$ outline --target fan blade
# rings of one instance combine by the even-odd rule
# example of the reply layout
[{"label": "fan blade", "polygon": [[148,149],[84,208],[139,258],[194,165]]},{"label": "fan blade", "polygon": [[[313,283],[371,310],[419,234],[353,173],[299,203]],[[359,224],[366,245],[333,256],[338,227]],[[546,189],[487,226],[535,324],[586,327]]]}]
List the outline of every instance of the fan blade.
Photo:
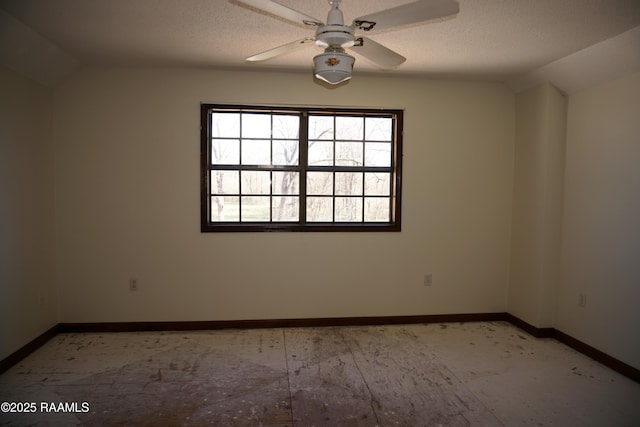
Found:
[{"label": "fan blade", "polygon": [[274,1],[268,0],[229,0],[235,3],[243,4],[253,8],[298,24],[320,26],[324,24],[315,18],[309,16],[295,10],[282,5]]},{"label": "fan blade", "polygon": [[284,54],[294,51],[306,44],[315,42],[315,38],[305,38],[288,43],[255,55],[247,58],[246,57],[246,61],[251,61],[251,62],[267,60],[268,59]]},{"label": "fan blade", "polygon": [[456,0],[421,0],[415,2],[363,16],[354,20],[354,26],[365,31],[373,30],[378,31],[400,26],[408,25],[457,14],[459,11],[459,6]]},{"label": "fan blade", "polygon": [[357,42],[361,40],[361,44],[356,44],[351,48],[354,52],[375,63],[382,68],[387,69],[396,67],[406,61],[406,58],[402,56],[390,49],[366,37],[358,37]]}]

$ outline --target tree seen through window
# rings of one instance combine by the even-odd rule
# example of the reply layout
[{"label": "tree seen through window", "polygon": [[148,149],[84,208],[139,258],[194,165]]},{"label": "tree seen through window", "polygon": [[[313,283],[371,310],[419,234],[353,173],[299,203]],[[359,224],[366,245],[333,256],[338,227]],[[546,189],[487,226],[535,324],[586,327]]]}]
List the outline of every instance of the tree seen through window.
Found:
[{"label": "tree seen through window", "polygon": [[402,111],[389,111],[327,110],[220,106],[203,104],[202,109],[202,231],[317,230],[399,230],[401,137]]}]

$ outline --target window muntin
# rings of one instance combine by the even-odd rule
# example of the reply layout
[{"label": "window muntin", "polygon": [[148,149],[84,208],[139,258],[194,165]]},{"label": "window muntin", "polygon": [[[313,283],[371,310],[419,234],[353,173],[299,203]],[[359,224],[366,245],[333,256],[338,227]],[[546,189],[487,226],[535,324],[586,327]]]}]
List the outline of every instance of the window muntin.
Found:
[{"label": "window muntin", "polygon": [[203,104],[201,113],[202,135],[202,192],[201,215],[202,231],[400,231],[400,209],[402,110],[364,110],[296,108],[246,107]]}]

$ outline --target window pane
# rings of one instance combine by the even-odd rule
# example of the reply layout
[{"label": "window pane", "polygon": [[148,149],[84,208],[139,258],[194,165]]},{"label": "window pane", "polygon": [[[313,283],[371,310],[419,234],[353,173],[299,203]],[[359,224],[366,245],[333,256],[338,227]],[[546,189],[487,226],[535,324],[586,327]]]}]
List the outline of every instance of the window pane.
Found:
[{"label": "window pane", "polygon": [[336,116],[336,140],[363,140],[363,131],[364,117],[346,117]]},{"label": "window pane", "polygon": [[333,195],[333,174],[330,172],[307,172],[307,194],[314,195]]},{"label": "window pane", "polygon": [[287,221],[299,221],[299,197],[284,197],[274,196],[272,202],[272,217],[273,221],[278,221],[282,222]]},{"label": "window pane", "polygon": [[335,164],[341,166],[363,166],[363,144],[360,142],[336,142],[336,159]]},{"label": "window pane", "polygon": [[365,139],[375,141],[392,141],[392,119],[390,118],[367,117],[365,120],[365,126],[366,132]]},{"label": "window pane", "polygon": [[306,216],[306,220],[309,222],[333,222],[333,198],[329,197],[307,197]]},{"label": "window pane", "polygon": [[211,143],[211,164],[220,164],[235,165],[239,164],[239,158],[240,148],[239,140],[235,139],[214,139]]},{"label": "window pane", "polygon": [[358,197],[337,197],[335,200],[335,222],[358,222],[362,221],[362,198]]},{"label": "window pane", "polygon": [[308,135],[309,139],[334,140],[333,116],[309,116],[308,121]]},{"label": "window pane", "polygon": [[390,188],[391,174],[387,173],[365,173],[365,195],[375,195],[390,196]]},{"label": "window pane", "polygon": [[296,115],[292,116],[288,115],[273,115],[273,138],[298,139],[299,137],[299,131],[300,117]]},{"label": "window pane", "polygon": [[227,197],[217,196],[211,198],[211,222],[239,222],[239,197]]},{"label": "window pane", "polygon": [[280,194],[299,195],[299,172],[287,171],[279,172],[281,171],[274,171],[272,175],[272,183],[273,187],[272,192],[274,194]]},{"label": "window pane", "polygon": [[308,156],[308,165],[311,166],[333,165],[333,141],[309,141]]},{"label": "window pane", "polygon": [[242,138],[271,138],[271,115],[267,114],[256,114],[246,113],[242,115]]},{"label": "window pane", "polygon": [[266,171],[241,171],[241,191],[243,195],[254,194],[269,194],[271,185],[270,180],[270,172]]},{"label": "window pane", "polygon": [[299,143],[298,141],[284,140],[274,140],[272,149],[273,155],[273,160],[272,158],[273,165],[299,165],[299,153],[298,149]]},{"label": "window pane", "polygon": [[391,167],[391,143],[375,142],[366,142],[365,145],[365,166],[370,166]]},{"label": "window pane", "polygon": [[309,231],[316,230],[339,231],[400,231],[399,189],[395,188],[396,173],[399,181],[402,172],[396,159],[400,159],[402,148],[395,139],[402,132],[403,114],[401,110],[368,109],[238,106],[214,104],[201,104],[201,156],[207,157],[202,165],[202,228],[202,232],[269,231]]},{"label": "window pane", "polygon": [[257,197],[242,197],[241,200],[242,205],[241,208],[241,219],[243,222],[252,221],[257,221],[268,222],[270,219],[270,197]]},{"label": "window pane", "polygon": [[239,171],[232,171],[212,170],[210,173],[211,194],[239,194]]},{"label": "window pane", "polygon": [[211,137],[225,137],[238,138],[240,135],[240,113],[211,113]]},{"label": "window pane", "polygon": [[242,145],[242,164],[249,165],[271,165],[270,152],[271,145],[269,140],[243,140]]},{"label": "window pane", "polygon": [[345,173],[335,173],[335,195],[362,195],[363,187],[363,178],[362,173],[358,172],[349,172]]},{"label": "window pane", "polygon": [[364,218],[365,222],[386,222],[390,221],[390,202],[389,198],[365,198],[365,205]]}]

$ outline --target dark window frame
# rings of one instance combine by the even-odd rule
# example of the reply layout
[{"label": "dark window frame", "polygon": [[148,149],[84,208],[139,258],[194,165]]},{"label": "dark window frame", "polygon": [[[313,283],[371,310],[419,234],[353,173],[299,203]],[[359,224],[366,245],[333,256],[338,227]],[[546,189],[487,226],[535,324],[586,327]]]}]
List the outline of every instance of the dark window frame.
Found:
[{"label": "dark window frame", "polygon": [[[277,231],[300,232],[401,232],[401,213],[403,110],[395,109],[373,109],[351,108],[259,106],[202,103],[201,111],[201,232],[272,232]],[[338,166],[309,166],[300,161],[296,168],[300,170],[299,207],[303,219],[306,206],[306,173],[314,171],[340,172],[357,171],[375,172],[377,170],[391,172],[390,193],[390,209],[391,220],[386,222],[304,222],[302,219],[298,222],[211,222],[211,192],[210,188],[211,170],[221,168],[212,166],[211,157],[211,112],[215,110],[244,113],[299,114],[301,118],[300,127],[299,148],[301,160],[306,160],[306,153],[308,144],[307,119],[310,114],[315,115],[370,117],[391,117],[393,125],[391,147],[391,166],[386,168]],[[284,170],[281,166],[253,168],[257,170],[273,171]],[[236,167],[229,167],[229,170],[244,170],[243,165]],[[334,193],[331,197],[335,199],[340,197]]]}]

